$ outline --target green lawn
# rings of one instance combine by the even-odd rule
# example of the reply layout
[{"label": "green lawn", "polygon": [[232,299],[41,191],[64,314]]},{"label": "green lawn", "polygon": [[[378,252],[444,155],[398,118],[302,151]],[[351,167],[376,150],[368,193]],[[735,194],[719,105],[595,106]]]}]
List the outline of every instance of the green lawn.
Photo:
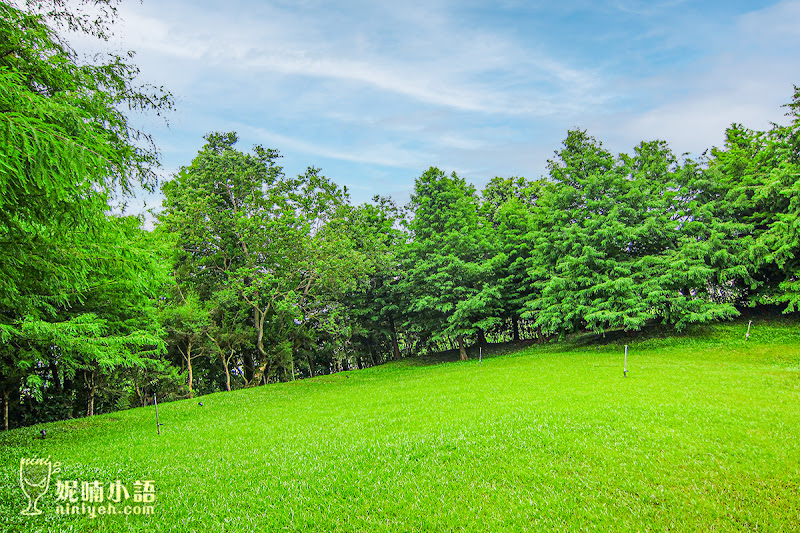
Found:
[{"label": "green lawn", "polygon": [[[162,436],[156,434],[153,407],[17,430],[0,436],[0,531],[500,531],[649,530],[800,531],[800,325],[793,322],[755,322],[751,339],[743,341],[746,322],[739,321],[672,338],[652,334],[604,341],[586,335],[567,344],[535,347],[462,363],[421,358],[361,371],[202,397],[203,407],[195,400],[161,405]],[[56,480],[124,482],[133,497],[133,481],[154,480],[156,499],[152,516],[57,516]],[[63,464],[39,505],[44,514],[33,518],[20,515],[27,502],[18,482],[20,457],[48,457]],[[622,344],[630,344],[628,378],[622,376]],[[37,438],[42,426],[49,432],[45,440]]]}]

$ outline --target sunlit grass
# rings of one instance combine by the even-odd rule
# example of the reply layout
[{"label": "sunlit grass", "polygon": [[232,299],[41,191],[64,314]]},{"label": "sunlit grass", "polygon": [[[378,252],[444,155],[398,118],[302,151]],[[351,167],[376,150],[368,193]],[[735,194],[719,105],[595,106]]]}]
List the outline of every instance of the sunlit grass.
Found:
[{"label": "sunlit grass", "polygon": [[[196,400],[159,405],[163,435],[156,435],[153,407],[11,431],[0,437],[0,531],[434,531],[655,530],[797,530],[800,524],[800,329],[795,322],[756,322],[750,340],[744,341],[746,320],[712,327],[697,328],[680,337],[665,336],[656,331],[634,337],[572,338],[567,344],[528,347],[519,352],[470,361],[433,364],[433,359],[410,360],[362,371],[203,397],[201,407]],[[153,517],[57,517],[52,486],[40,503],[42,517],[21,517],[26,501],[17,481],[20,457],[47,456],[63,463],[64,472],[53,477],[88,481],[155,480],[157,496]],[[628,378],[622,375],[622,345],[630,345]],[[49,432],[45,440],[37,437],[42,426]]]}]

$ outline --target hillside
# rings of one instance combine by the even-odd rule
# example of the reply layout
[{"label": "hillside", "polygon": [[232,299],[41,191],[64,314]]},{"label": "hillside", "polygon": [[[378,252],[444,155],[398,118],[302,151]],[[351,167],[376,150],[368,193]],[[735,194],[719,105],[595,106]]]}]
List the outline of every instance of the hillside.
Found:
[{"label": "hillside", "polygon": [[[648,530],[792,530],[800,526],[800,328],[795,321],[755,320],[750,339],[745,342],[746,320],[698,328],[676,338],[647,333],[634,338],[578,337],[565,344],[526,347],[518,351],[496,346],[482,361],[452,362],[423,357],[364,370],[238,391],[159,405],[162,434],[157,436],[153,406],[15,430],[0,435],[0,531],[443,531]],[[145,512],[136,497],[154,498],[151,516],[58,516],[56,508],[72,495],[78,506],[101,492],[106,506],[118,479],[126,490],[117,506]],[[62,464],[38,505],[40,516],[22,516],[27,500],[20,487],[20,459],[47,456]],[[629,344],[628,378],[622,376],[623,344]]]}]

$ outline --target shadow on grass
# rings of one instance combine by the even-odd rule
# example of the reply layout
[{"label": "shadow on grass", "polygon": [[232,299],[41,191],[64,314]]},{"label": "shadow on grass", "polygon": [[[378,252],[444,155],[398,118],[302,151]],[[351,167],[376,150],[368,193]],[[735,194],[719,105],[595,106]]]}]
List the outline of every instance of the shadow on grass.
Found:
[{"label": "shadow on grass", "polygon": [[[544,345],[542,341],[535,339],[527,339],[517,342],[491,343],[485,344],[481,349],[478,345],[474,345],[467,348],[468,361],[474,361],[502,356],[515,353],[525,348],[532,346],[539,346]],[[408,361],[414,361],[414,364],[424,366],[455,362],[460,362],[460,355],[458,349],[454,349],[443,351],[424,354],[415,358],[405,359]]]},{"label": "shadow on grass", "polygon": [[[747,342],[755,343],[800,340],[800,313],[785,315],[772,307],[762,306],[741,310],[741,316],[730,320],[704,324],[692,324],[678,332],[673,326],[662,324],[650,324],[639,330],[625,330],[621,328],[600,333],[585,331],[570,334],[563,338],[528,339],[518,342],[490,343],[483,346],[482,359],[504,356],[530,347],[542,352],[563,352],[589,348],[615,350],[626,344],[642,348],[653,348],[665,346],[683,346],[695,344],[717,345],[721,344],[738,345]],[[459,351],[455,349],[422,355],[402,360],[410,366],[426,366],[460,361]],[[466,349],[470,360],[479,359],[479,347],[475,345]],[[745,338],[750,325],[750,338]]]}]

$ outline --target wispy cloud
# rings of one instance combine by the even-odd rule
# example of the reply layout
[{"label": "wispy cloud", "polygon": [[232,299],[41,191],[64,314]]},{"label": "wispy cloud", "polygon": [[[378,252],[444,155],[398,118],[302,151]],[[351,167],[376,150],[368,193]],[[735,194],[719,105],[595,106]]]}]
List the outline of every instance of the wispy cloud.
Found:
[{"label": "wispy cloud", "polygon": [[268,146],[279,146],[285,149],[327,158],[358,163],[404,168],[418,166],[425,158],[424,154],[388,144],[376,143],[367,147],[352,148],[335,148],[325,144],[306,141],[263,129],[242,124],[234,128],[246,134],[251,138]]},{"label": "wispy cloud", "polygon": [[[550,115],[574,107],[575,102],[563,95],[581,95],[592,104],[604,98],[596,92],[598,73],[580,70],[540,52],[524,49],[499,34],[454,26],[447,18],[412,8],[401,10],[395,6],[372,16],[391,17],[380,26],[395,28],[387,39],[398,45],[387,48],[386,43],[373,43],[377,38],[356,30],[353,34],[315,22],[307,32],[308,22],[293,15],[282,21],[281,27],[258,20],[243,24],[219,18],[219,13],[198,11],[191,25],[181,25],[137,13],[126,14],[125,43],[138,50],[154,50],[160,54],[198,63],[207,69],[215,67],[240,76],[254,77],[271,73],[338,80],[366,85],[423,103],[463,111],[487,113]],[[195,32],[196,28],[214,27],[225,39],[215,39],[201,31]],[[409,19],[425,23],[407,25]]]},{"label": "wispy cloud", "polygon": [[638,0],[611,0],[610,5],[620,11],[637,15],[646,16],[651,16],[662,13],[666,10],[685,4],[687,0],[666,0],[660,1]]},{"label": "wispy cloud", "polygon": [[741,3],[625,0],[516,1],[448,0],[400,2],[296,0],[240,1],[235,8],[222,2],[148,1],[120,5],[124,22],[112,47],[135,50],[145,80],[170,88],[179,100],[171,130],[155,128],[168,169],[188,164],[202,144],[201,136],[211,130],[237,130],[244,148],[258,142],[282,151],[287,173],[302,172],[307,165],[321,166],[328,176],[369,198],[370,192],[408,194],[414,178],[431,165],[460,172],[479,186],[494,175],[538,177],[569,127],[586,127],[615,151],[628,151],[642,139],[665,138],[677,152],[698,152],[721,141],[725,127],[735,120],[758,128],[780,119],[798,70],[800,0],[788,0],[748,11]]},{"label": "wispy cloud", "polygon": [[800,56],[787,51],[800,49],[800,2],[789,1],[741,15],[729,33],[719,40],[718,47],[691,70],[666,72],[656,78],[630,83],[653,92],[652,105],[636,113],[616,113],[592,119],[590,126],[600,136],[610,139],[619,150],[629,149],[640,140],[658,138],[667,140],[677,153],[688,152],[696,156],[705,149],[723,144],[725,129],[735,122],[756,129],[768,129],[771,122],[783,123],[785,110],[780,107],[792,97],[792,83],[798,83],[796,73],[800,71]]}]

